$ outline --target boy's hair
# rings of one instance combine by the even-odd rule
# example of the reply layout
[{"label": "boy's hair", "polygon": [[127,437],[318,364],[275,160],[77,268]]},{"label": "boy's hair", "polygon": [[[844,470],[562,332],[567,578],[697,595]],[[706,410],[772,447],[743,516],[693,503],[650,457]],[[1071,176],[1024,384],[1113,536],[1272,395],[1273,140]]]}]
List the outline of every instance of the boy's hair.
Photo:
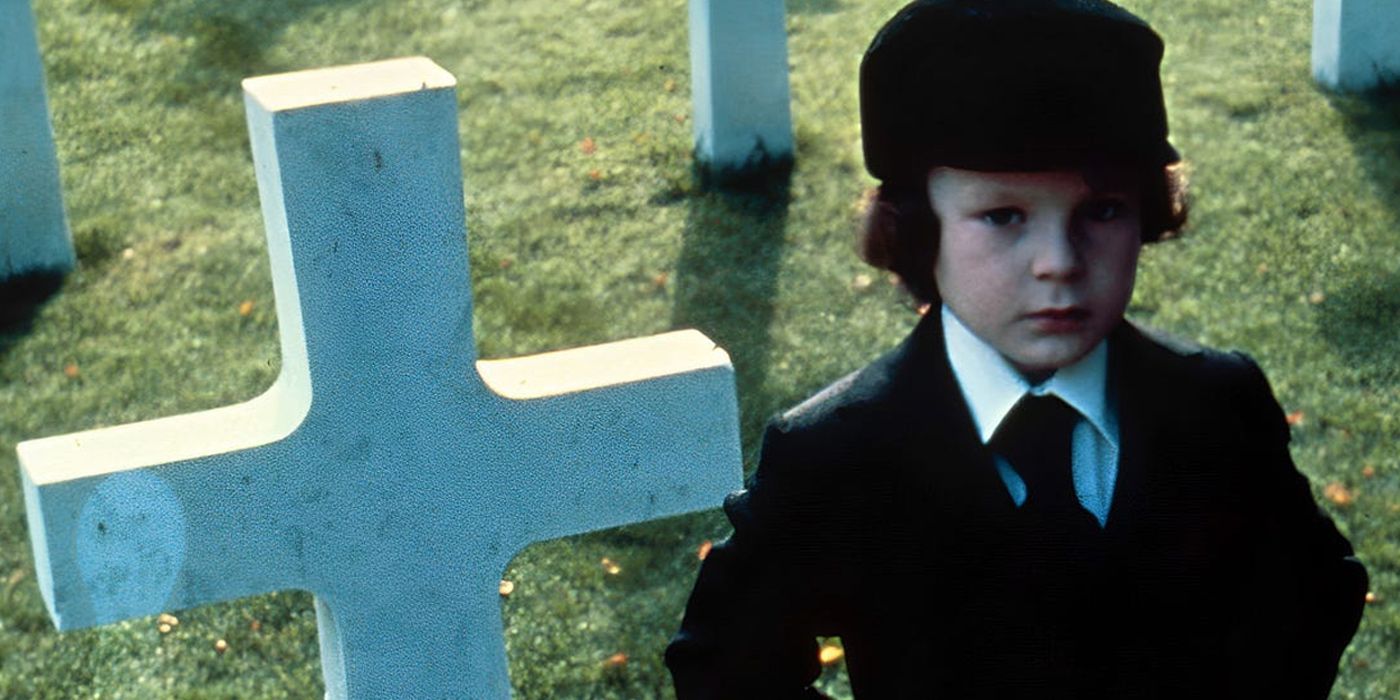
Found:
[{"label": "boy's hair", "polygon": [[[934,269],[939,246],[940,224],[932,208],[926,182],[908,185],[886,182],[867,193],[865,213],[859,230],[858,253],[867,263],[896,274],[902,286],[921,304],[936,304],[939,299],[934,277]],[[1186,174],[1184,164],[1178,163],[1145,169],[1138,174],[1141,194],[1141,236],[1145,244],[1175,237],[1186,224],[1189,208],[1186,196]]]},{"label": "boy's hair", "polygon": [[863,57],[860,72],[860,102],[863,149],[867,171],[882,181],[870,199],[860,241],[861,256],[872,265],[894,272],[917,300],[931,304],[939,299],[932,275],[939,243],[939,224],[929,201],[926,176],[935,165],[986,172],[1078,170],[1090,181],[1104,175],[1134,179],[1141,193],[1142,240],[1150,243],[1177,232],[1186,221],[1185,178],[1177,151],[1171,145],[1159,73],[1163,42],[1145,21],[1107,0],[914,0],[896,13],[878,32]]}]

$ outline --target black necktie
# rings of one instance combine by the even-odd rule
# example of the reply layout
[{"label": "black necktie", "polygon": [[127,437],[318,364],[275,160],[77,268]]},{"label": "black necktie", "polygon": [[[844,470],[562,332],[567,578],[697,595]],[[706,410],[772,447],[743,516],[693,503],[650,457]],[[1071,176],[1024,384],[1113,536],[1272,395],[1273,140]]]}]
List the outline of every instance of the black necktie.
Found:
[{"label": "black necktie", "polygon": [[1120,608],[1109,604],[1111,576],[1106,576],[1108,541],[1096,518],[1079,504],[1072,481],[1072,432],[1081,415],[1058,397],[1024,395],[998,427],[989,444],[1024,479],[1027,493],[1025,502],[1007,522],[1007,533],[1014,537],[1007,551],[1022,573],[1021,588],[1012,588],[1025,611],[1027,628],[1023,646],[1029,667],[1049,673],[1069,673],[1063,669],[1072,668],[1076,682],[1094,677],[1099,662],[1112,646],[1113,633],[1108,621]]},{"label": "black necktie", "polygon": [[1073,525],[1082,525],[1083,518],[1088,515],[1078,501],[1073,484],[1071,462],[1071,434],[1080,414],[1057,397],[1026,394],[999,425],[989,444],[995,452],[1005,458],[1026,483],[1027,497],[1021,509],[1027,515],[1053,524],[1055,531],[1064,532]]}]

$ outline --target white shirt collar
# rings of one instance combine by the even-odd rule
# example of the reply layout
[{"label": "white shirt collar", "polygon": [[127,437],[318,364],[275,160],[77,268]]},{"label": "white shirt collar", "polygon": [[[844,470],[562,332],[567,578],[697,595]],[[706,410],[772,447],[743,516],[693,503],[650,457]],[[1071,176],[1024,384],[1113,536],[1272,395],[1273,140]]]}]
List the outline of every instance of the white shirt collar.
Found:
[{"label": "white shirt collar", "polygon": [[941,310],[944,338],[949,361],[983,443],[987,443],[1001,422],[1024,394],[1058,396],[1082,415],[1108,444],[1118,448],[1118,428],[1115,412],[1108,409],[1106,392],[1107,344],[1103,341],[1076,363],[1056,371],[1049,380],[1033,387],[1008,362],[1001,354],[972,332],[944,305]]}]

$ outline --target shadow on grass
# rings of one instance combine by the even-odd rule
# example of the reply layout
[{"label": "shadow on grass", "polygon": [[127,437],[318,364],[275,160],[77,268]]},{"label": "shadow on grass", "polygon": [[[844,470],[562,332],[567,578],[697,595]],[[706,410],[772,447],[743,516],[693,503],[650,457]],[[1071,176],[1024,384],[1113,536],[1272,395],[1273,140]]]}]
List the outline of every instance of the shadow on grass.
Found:
[{"label": "shadow on grass", "polygon": [[200,0],[97,0],[111,11],[133,16],[138,32],[179,37],[190,43],[188,58],[180,72],[164,84],[162,98],[176,104],[188,103],[204,97],[238,94],[242,78],[291,68],[273,65],[265,58],[266,48],[276,45],[279,36],[306,14],[326,8],[360,4],[367,0],[282,0],[274,3],[261,0],[237,0],[221,2],[207,2]]},{"label": "shadow on grass", "polygon": [[65,274],[59,271],[43,270],[23,274],[0,282],[0,360],[6,356],[22,336],[31,331],[34,319],[40,309],[63,285]]},{"label": "shadow on grass", "polygon": [[1400,275],[1391,275],[1380,279],[1362,279],[1329,296],[1328,303],[1318,309],[1318,322],[1324,338],[1357,372],[1361,380],[1373,390],[1400,385],[1400,367],[1395,352],[1400,346]]},{"label": "shadow on grass", "polygon": [[773,319],[778,269],[787,226],[791,179],[790,167],[781,166],[722,188],[703,181],[697,173],[697,190],[689,199],[682,248],[676,265],[675,302],[671,326],[698,328],[728,352],[735,369],[743,443],[750,454],[767,415],[775,409],[767,390],[769,328]]},{"label": "shadow on grass", "polygon": [[[1363,380],[1375,389],[1400,384],[1400,365],[1396,362],[1394,351],[1400,344],[1400,271],[1383,275],[1361,278],[1330,294],[1328,303],[1318,307],[1318,322],[1324,338],[1349,364],[1358,369]],[[1369,175],[1379,196],[1391,212],[1390,230],[1400,230],[1400,85],[1393,85],[1362,95],[1331,93],[1327,96],[1332,108],[1346,118],[1345,131],[1352,144],[1355,157]],[[1367,252],[1383,257],[1396,255],[1397,250]]]},{"label": "shadow on grass", "polygon": [[[525,585],[503,605],[513,683],[519,697],[586,697],[604,699],[666,696],[671,679],[662,662],[663,650],[677,628],[700,563],[696,551],[702,542],[726,535],[730,527],[722,512],[715,509],[529,546],[508,565],[506,577],[520,576]],[[675,300],[671,326],[699,329],[728,352],[735,368],[743,443],[750,454],[775,399],[767,389],[769,335],[790,199],[790,169],[786,165],[719,187],[693,169],[689,184],[678,183],[660,196],[663,203],[685,199],[688,207],[681,249],[672,278]],[[605,556],[622,564],[619,571],[600,580],[596,563]],[[607,610],[607,623],[593,631],[582,625],[592,610]],[[614,650],[627,651],[626,673],[619,666],[610,670],[603,659]],[[560,589],[588,602],[583,610],[564,604]],[[580,649],[598,648],[595,659],[579,661]],[[550,670],[562,660],[571,670]]]}]

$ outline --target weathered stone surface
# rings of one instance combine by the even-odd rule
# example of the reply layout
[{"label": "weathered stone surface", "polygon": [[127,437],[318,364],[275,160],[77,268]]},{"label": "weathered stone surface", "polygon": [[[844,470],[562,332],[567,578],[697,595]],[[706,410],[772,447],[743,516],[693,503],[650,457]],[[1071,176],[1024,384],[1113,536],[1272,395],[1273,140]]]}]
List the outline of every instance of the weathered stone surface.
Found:
[{"label": "weathered stone surface", "polygon": [[696,330],[495,362],[476,360],[453,77],[430,61],[418,58],[250,79],[244,83],[254,159],[265,218],[281,340],[282,373],[267,393],[236,406],[24,442],[17,447],[40,588],[58,628],[66,630],[277,590],[305,588],[316,595],[322,661],[329,698],[504,698],[510,695],[499,608],[501,572],[515,553],[532,542],[716,506],[741,480],[733,372],[726,354]]}]

